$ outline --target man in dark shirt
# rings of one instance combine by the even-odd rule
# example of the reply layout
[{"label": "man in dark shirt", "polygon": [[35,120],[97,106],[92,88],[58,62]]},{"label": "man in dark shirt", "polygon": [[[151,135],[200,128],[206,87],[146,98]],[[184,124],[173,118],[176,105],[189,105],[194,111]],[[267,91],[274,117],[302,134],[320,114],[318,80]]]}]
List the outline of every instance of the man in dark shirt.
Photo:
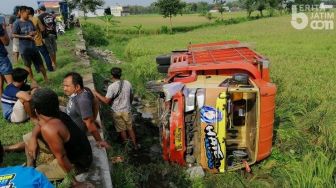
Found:
[{"label": "man in dark shirt", "polygon": [[2,95],[3,87],[3,77],[4,77],[8,85],[9,84],[12,82],[12,74],[11,76],[12,70],[12,65],[8,57],[8,54],[6,48],[5,50],[5,46],[9,45],[9,39],[8,35],[6,31],[6,24],[4,21],[3,24],[0,24],[0,95]]},{"label": "man in dark shirt", "polygon": [[24,140],[26,144],[27,164],[29,166],[33,166],[37,155],[37,147],[39,147],[41,151],[50,152],[56,157],[50,164],[43,164],[37,167],[37,170],[43,173],[51,180],[59,180],[65,178],[70,172],[81,173],[88,170],[92,162],[92,150],[86,134],[78,128],[68,115],[59,111],[59,103],[57,94],[53,91],[49,89],[39,89],[33,94],[32,101],[32,110],[35,111],[38,120],[31,134],[24,135]]},{"label": "man in dark shirt", "polygon": [[35,28],[33,24],[29,19],[29,16],[30,12],[29,7],[24,6],[20,6],[20,20],[15,21],[13,28],[13,37],[18,38],[20,39],[19,46],[19,50],[21,54],[21,56],[24,62],[26,70],[29,72],[29,76],[32,82],[36,82],[33,76],[33,74],[31,69],[31,65],[33,62],[35,66],[37,70],[37,71],[41,71],[43,75],[45,81],[48,81],[47,75],[40,55],[35,45],[34,38],[36,34],[36,32]]},{"label": "man in dark shirt", "polygon": [[54,68],[56,68],[56,59],[57,45],[56,41],[57,37],[56,24],[55,17],[51,14],[46,12],[46,7],[44,6],[40,6],[38,10],[39,16],[40,21],[41,21],[45,28],[44,35],[44,42],[46,46],[52,61]]},{"label": "man in dark shirt", "polygon": [[98,110],[98,106],[95,105],[95,98],[89,88],[84,88],[83,79],[79,73],[73,72],[69,72],[64,78],[63,83],[64,93],[70,98],[65,111],[82,131],[91,133],[95,139],[97,143],[98,147],[103,147],[108,148],[109,144],[101,138],[101,136],[95,122],[97,116]]}]

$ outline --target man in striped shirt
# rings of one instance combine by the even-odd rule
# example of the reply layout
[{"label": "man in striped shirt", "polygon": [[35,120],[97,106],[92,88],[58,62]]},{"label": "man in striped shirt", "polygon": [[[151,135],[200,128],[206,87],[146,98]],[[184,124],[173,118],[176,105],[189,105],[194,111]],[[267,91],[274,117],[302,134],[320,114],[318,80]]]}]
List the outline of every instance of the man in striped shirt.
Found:
[{"label": "man in striped shirt", "polygon": [[29,73],[25,69],[19,68],[15,68],[12,73],[13,79],[13,83],[9,84],[5,89],[2,95],[1,99],[3,115],[5,119],[11,122],[16,123],[26,122],[31,114],[30,105],[31,96],[29,92],[32,88],[30,86],[26,84],[27,78]]}]

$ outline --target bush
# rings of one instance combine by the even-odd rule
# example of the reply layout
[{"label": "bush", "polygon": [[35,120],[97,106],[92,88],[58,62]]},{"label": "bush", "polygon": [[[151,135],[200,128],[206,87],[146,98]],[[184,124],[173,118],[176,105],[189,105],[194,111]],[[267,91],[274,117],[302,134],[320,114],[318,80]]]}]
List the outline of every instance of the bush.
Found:
[{"label": "bush", "polygon": [[105,35],[104,31],[101,27],[94,24],[91,24],[87,23],[83,25],[82,26],[83,32],[83,36],[87,43],[87,45],[96,46],[105,46],[109,44],[109,43]]},{"label": "bush", "polygon": [[161,26],[160,33],[162,34],[166,34],[170,33],[170,28],[169,30],[168,26]]}]

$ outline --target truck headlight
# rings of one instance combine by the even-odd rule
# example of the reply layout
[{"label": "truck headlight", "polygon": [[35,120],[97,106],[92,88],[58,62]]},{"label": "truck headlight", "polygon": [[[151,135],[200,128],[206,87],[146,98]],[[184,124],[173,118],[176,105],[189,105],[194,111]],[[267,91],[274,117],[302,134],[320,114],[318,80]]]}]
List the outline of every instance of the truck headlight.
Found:
[{"label": "truck headlight", "polygon": [[202,108],[204,106],[205,98],[205,89],[198,89],[196,95],[197,102],[198,108]]},{"label": "truck headlight", "polygon": [[188,92],[185,96],[185,112],[189,112],[194,110],[195,108],[195,101],[196,93],[197,89],[188,89],[187,88]]}]

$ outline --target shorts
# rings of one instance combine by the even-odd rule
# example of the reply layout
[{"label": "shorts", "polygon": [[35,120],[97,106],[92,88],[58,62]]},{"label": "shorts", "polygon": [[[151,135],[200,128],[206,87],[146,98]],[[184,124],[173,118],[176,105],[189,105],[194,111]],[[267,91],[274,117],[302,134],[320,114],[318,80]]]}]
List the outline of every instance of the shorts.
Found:
[{"label": "shorts", "polygon": [[0,74],[3,75],[7,75],[12,74],[12,70],[13,71],[12,65],[8,57],[7,56],[5,57],[1,57],[0,55]]},{"label": "shorts", "polygon": [[[37,166],[36,170],[37,170],[45,175],[50,181],[54,181],[63,179],[65,178],[67,174],[59,164],[58,165],[57,159],[54,159],[53,161],[46,164],[42,164],[38,166]],[[42,139],[38,139],[38,147],[41,152],[49,154],[53,154],[52,153],[47,145]],[[29,140],[31,139],[32,133],[30,132],[23,136],[23,141],[26,143],[24,144],[28,144]]]},{"label": "shorts", "polygon": [[56,35],[51,34],[47,34],[49,35],[45,38],[44,39],[44,43],[50,55],[55,55],[57,51]]},{"label": "shorts", "polygon": [[12,43],[13,41],[13,48],[12,49],[14,53],[19,53],[19,39],[17,38],[13,38]]},{"label": "shorts", "polygon": [[41,57],[39,52],[37,50],[33,50],[31,53],[25,54],[21,54],[21,56],[25,66],[27,67],[31,67],[32,63],[33,63],[38,73],[40,69],[40,66],[43,66],[43,61]]},{"label": "shorts", "polygon": [[[37,170],[44,174],[50,181],[54,181],[61,180],[67,177],[68,175],[65,170],[61,167],[57,161],[57,159],[53,159],[52,161],[44,164],[42,164],[36,167],[36,171]],[[47,144],[40,135],[37,140],[38,147],[38,151],[44,153],[49,154],[53,154]],[[88,168],[83,169],[76,166],[77,165],[72,164],[74,168],[74,173],[77,174],[85,172],[89,171],[88,170]],[[28,145],[30,138],[31,140],[32,132],[31,132],[29,133],[28,133],[23,136],[23,140],[26,145]],[[34,160],[29,156],[27,156],[27,160],[32,161],[30,160]],[[88,157],[89,160],[92,162],[92,157]]]},{"label": "shorts", "polygon": [[114,125],[116,129],[117,132],[125,131],[127,130],[131,130],[132,128],[132,116],[131,112],[113,112],[112,115],[114,121]]},{"label": "shorts", "polygon": [[11,114],[9,118],[10,122],[15,123],[20,123],[24,122],[29,119],[29,117],[24,108],[24,106],[20,100],[16,100],[18,101],[14,104],[12,113]]}]

